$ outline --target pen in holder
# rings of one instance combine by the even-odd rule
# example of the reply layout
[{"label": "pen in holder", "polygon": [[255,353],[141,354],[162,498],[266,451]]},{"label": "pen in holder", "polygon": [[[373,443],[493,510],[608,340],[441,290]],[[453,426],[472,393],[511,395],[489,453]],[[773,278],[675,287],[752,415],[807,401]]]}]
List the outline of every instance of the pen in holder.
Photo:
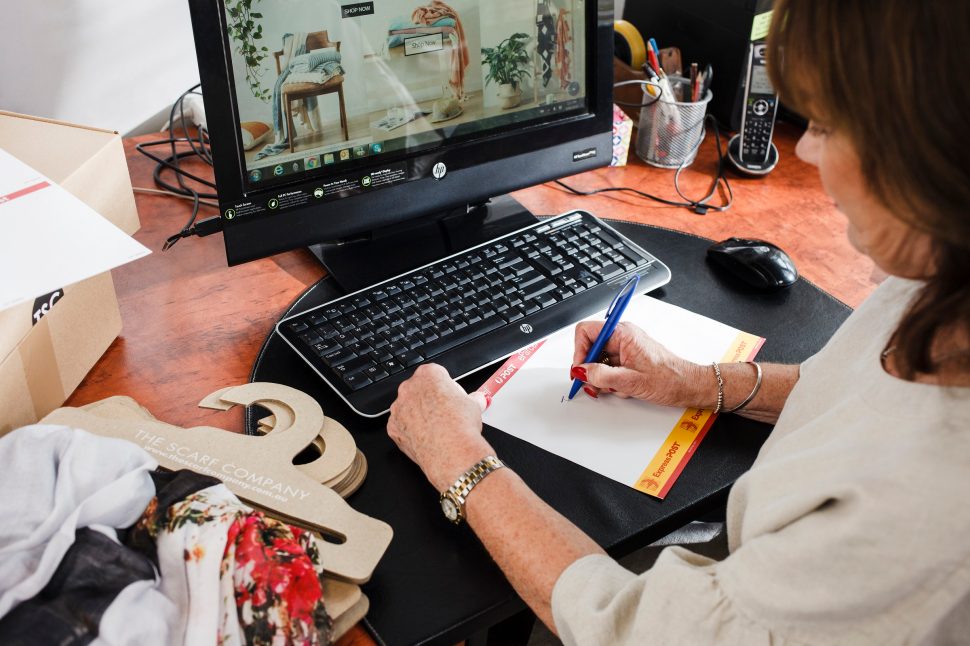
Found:
[{"label": "pen in holder", "polygon": [[[704,122],[708,104],[713,96],[709,89],[699,101],[678,101],[681,96],[690,97],[691,80],[678,76],[668,76],[652,87],[660,89],[660,98],[640,109],[636,150],[637,155],[648,164],[659,167],[674,169],[691,164],[705,135]],[[652,99],[650,92],[644,91],[644,104]]]}]

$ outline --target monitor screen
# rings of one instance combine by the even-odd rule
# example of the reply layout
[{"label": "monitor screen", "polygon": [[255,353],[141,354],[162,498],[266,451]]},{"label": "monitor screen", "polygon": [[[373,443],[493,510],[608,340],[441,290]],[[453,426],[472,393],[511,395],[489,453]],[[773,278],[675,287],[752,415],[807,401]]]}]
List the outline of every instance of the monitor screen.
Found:
[{"label": "monitor screen", "polygon": [[228,259],[233,264],[297,247],[359,234],[464,204],[475,204],[502,193],[609,163],[612,3],[593,0],[436,0],[373,0],[367,3],[332,0],[190,0]]}]

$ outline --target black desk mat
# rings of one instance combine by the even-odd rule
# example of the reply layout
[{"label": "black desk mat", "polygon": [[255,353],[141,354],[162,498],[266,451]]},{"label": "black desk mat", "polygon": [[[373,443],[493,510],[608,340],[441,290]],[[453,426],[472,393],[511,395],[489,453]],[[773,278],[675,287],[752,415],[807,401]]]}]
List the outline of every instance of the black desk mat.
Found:
[{"label": "black desk mat", "polygon": [[[308,393],[320,403],[326,415],[337,419],[351,431],[370,466],[365,484],[348,500],[355,509],[390,523],[395,536],[370,582],[362,587],[372,603],[366,622],[377,641],[389,644],[456,643],[515,614],[525,607],[468,527],[455,527],[441,515],[436,493],[415,465],[399,452],[385,433],[386,417],[368,419],[357,416],[278,337],[270,333],[254,366],[251,380],[283,383]],[[540,496],[617,557],[652,542],[702,514],[723,506],[731,484],[749,468],[771,427],[730,415],[720,416],[664,501],[654,499],[488,426],[484,435],[500,455]],[[796,363],[817,352],[852,310],[803,279],[786,291],[767,295],[755,293],[714,273],[704,258],[709,240],[661,228],[610,221],[620,231],[668,264],[674,278],[652,296],[768,339],[757,358],[762,361]],[[334,299],[341,294],[333,281],[324,279],[303,293],[280,318]],[[480,386],[495,370],[493,365],[461,380],[468,391]],[[254,432],[255,414],[247,414],[247,432]]]}]

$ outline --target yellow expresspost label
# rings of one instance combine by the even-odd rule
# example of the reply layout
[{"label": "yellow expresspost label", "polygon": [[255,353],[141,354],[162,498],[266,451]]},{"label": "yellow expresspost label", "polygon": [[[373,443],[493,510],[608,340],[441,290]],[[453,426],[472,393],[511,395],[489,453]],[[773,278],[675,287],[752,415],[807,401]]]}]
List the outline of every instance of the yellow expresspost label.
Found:
[{"label": "yellow expresspost label", "polygon": [[[632,486],[641,492],[663,499],[687,462],[688,458],[695,452],[714,419],[713,410],[693,408],[685,411],[659,450]],[[737,336],[722,358],[721,363],[749,361],[755,357],[764,339],[741,331]]]}]

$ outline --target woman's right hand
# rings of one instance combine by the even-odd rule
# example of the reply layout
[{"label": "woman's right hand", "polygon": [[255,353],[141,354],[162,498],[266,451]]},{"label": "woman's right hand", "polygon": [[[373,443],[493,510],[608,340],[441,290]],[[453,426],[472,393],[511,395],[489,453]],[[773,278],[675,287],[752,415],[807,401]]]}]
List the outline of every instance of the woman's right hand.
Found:
[{"label": "woman's right hand", "polygon": [[717,397],[716,382],[709,368],[693,363],[676,355],[633,324],[620,322],[606,345],[604,352],[610,365],[601,362],[583,363],[605,322],[582,322],[577,325],[575,333],[575,350],[569,378],[585,381],[584,391],[592,397],[598,397],[600,393],[608,393],[623,397],[633,397],[665,406],[686,407],[713,404]]}]

